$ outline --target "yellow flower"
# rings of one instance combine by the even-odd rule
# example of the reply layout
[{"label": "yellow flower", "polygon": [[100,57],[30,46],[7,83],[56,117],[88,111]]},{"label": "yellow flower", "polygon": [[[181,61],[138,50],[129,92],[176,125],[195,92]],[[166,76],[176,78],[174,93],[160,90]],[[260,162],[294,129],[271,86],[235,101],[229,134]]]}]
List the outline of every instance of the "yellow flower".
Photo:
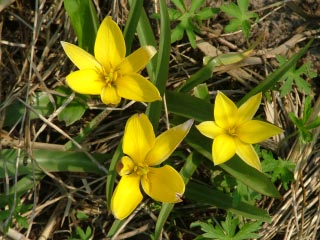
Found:
[{"label": "yellow flower", "polygon": [[260,93],[250,98],[243,104],[239,108],[226,96],[222,92],[218,92],[215,100],[214,111],[214,115],[215,121],[205,121],[196,126],[201,133],[207,137],[214,139],[212,147],[212,156],[214,164],[220,164],[226,162],[236,154],[245,162],[249,165],[261,171],[261,165],[258,156],[253,147],[252,144],[258,143],[282,132],[282,129],[269,123],[257,120],[252,120],[261,102],[262,94]]},{"label": "yellow flower", "polygon": [[70,88],[79,93],[84,94],[100,95],[103,103],[108,104],[118,104],[122,98],[138,101],[150,102],[162,99],[159,92],[153,84],[137,72],[144,68],[151,58],[155,55],[156,51],[153,46],[145,46],[140,48],[125,58],[126,52],[124,39],[121,31],[117,24],[110,17],[106,17],[102,22],[98,30],[94,47],[94,56],[93,56],[77,46],[66,42],[61,42],[63,49],[72,62],[80,69],[71,73],[66,77],[66,81]]},{"label": "yellow flower", "polygon": [[123,141],[123,151],[125,155],[121,160],[121,167],[118,171],[121,177],[120,181],[115,190],[111,200],[111,209],[114,216],[119,219],[124,219],[133,211],[142,200],[143,196],[140,190],[140,183],[145,193],[155,200],[160,202],[173,203],[180,202],[185,189],[185,186],[182,178],[179,174],[173,167],[166,165],[159,167],[154,167],[160,164],[167,159],[181,142],[187,134],[193,123],[193,119],[174,127],[166,131],[157,137],[155,136],[152,125],[145,114],[136,114],[129,118],[126,124]]}]

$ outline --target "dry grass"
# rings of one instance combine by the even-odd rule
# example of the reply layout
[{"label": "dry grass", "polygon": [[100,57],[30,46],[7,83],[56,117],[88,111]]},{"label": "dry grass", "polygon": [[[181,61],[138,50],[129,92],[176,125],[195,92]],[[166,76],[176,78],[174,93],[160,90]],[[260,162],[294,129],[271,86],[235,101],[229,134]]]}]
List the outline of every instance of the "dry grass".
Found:
[{"label": "dry grass", "polygon": [[[74,126],[67,127],[56,119],[57,114],[65,107],[55,109],[51,116],[30,121],[28,113],[32,107],[28,99],[40,90],[48,93],[54,106],[56,105],[54,98],[58,93],[53,90],[58,86],[65,85],[64,78],[74,67],[63,52],[60,44],[61,40],[75,43],[76,39],[63,7],[63,1],[42,0],[37,7],[37,1],[22,1],[18,0],[1,8],[0,35],[1,46],[0,51],[1,70],[0,75],[0,120],[1,138],[0,150],[8,148],[19,148],[31,153],[33,148],[59,149],[93,118],[101,105],[97,100],[89,103],[90,109],[82,120]],[[95,233],[95,239],[106,239],[106,235],[114,219],[107,210],[105,202],[105,178],[89,174],[52,173],[46,172],[46,176],[20,199],[23,204],[33,204],[33,209],[23,214],[31,221],[27,230],[12,225],[5,239],[66,239],[74,230],[75,226],[81,225],[85,229],[86,225],[92,226]],[[225,66],[217,69],[212,80],[207,83],[213,100],[218,88],[235,98],[242,96],[277,67],[274,58],[276,54],[284,54],[289,57],[303,46],[309,38],[319,36],[319,25],[314,24],[310,19],[299,16],[292,7],[297,5],[273,7],[272,1],[256,1],[254,7],[260,15],[261,20],[253,29],[253,36],[259,36],[263,31],[264,38],[253,55],[240,65]],[[278,185],[283,197],[280,201],[266,198],[260,203],[272,215],[272,222],[264,224],[260,232],[261,239],[320,239],[320,162],[319,127],[313,131],[313,140],[308,144],[301,144],[297,138],[290,138],[279,154],[283,158],[296,162],[295,181],[286,192]],[[203,55],[214,56],[221,53],[240,51],[246,48],[241,33],[223,34],[223,27],[226,22],[225,16],[220,16],[204,23],[201,39],[199,35],[198,49],[192,49],[186,40],[172,46],[168,84],[168,88],[175,88],[200,68]],[[77,147],[87,149],[88,154],[92,152],[113,152],[122,134],[124,122],[132,113],[129,107],[127,111],[113,111],[105,115],[93,135],[89,135],[84,144]],[[284,127],[288,137],[294,130],[288,118],[288,112],[296,112],[299,116],[303,112],[305,96],[295,89],[282,99],[274,91],[272,103],[265,101],[264,113],[269,121]],[[141,206],[142,212],[128,222],[124,231],[116,239],[150,239],[146,236],[153,232],[157,216],[155,216],[147,204]],[[120,26],[124,26],[128,12],[127,1],[95,1],[100,19],[110,13]],[[189,230],[189,224],[198,218],[187,217],[174,223],[163,234],[163,239],[192,239],[198,234]],[[25,114],[11,127],[4,126],[5,114],[5,110],[17,99],[25,105]],[[316,71],[320,68],[319,42],[317,38],[302,61],[311,60]],[[320,116],[319,76],[313,80],[313,95],[314,117]],[[309,1],[310,11],[305,11],[306,5],[301,6],[302,11],[318,20],[320,8],[316,1]],[[4,193],[15,182],[11,179],[5,178],[1,180],[0,192]],[[87,221],[79,222],[75,215],[80,209],[90,217]],[[272,141],[264,147],[276,151],[277,146]],[[184,208],[194,210],[196,216],[197,211],[195,206],[186,204]],[[150,4],[150,11],[157,11],[157,5]],[[222,1],[214,1],[218,6]],[[109,166],[107,161],[103,167]],[[146,235],[138,234],[145,231]],[[70,101],[75,96],[71,94]]]}]

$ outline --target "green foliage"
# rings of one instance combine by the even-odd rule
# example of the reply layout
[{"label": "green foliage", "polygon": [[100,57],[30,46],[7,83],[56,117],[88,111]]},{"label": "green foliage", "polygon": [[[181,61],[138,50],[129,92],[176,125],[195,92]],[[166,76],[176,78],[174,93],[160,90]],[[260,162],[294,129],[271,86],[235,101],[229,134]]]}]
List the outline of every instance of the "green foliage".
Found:
[{"label": "green foliage", "polygon": [[93,4],[91,0],[64,0],[64,7],[68,14],[73,28],[77,36],[78,40],[78,45],[85,50],[91,53],[93,53],[95,38],[98,28],[99,23],[96,11]]},{"label": "green foliage", "polygon": [[[316,74],[311,67],[311,62],[305,62],[301,67],[297,68],[296,69],[296,64],[293,64],[287,72],[282,76],[281,80],[283,84],[280,89],[281,91],[281,96],[284,96],[292,90],[292,85],[295,83],[298,90],[302,93],[307,94],[311,94],[311,87],[309,83],[302,77],[305,76],[308,78],[313,78],[317,76]],[[287,60],[284,56],[278,55],[276,57],[280,67],[284,65],[287,61]]]},{"label": "green foliage", "polygon": [[295,164],[291,161],[287,161],[280,159],[275,159],[272,153],[272,152],[265,150],[261,150],[261,155],[264,160],[263,162],[262,160],[262,170],[270,176],[272,182],[281,181],[285,190],[288,190],[288,184],[294,180],[294,176],[293,173],[295,166]]},{"label": "green foliage", "polygon": [[246,39],[250,38],[249,37],[252,22],[256,22],[259,20],[259,16],[256,13],[248,11],[249,4],[249,0],[237,0],[237,4],[233,3],[228,4],[224,5],[221,6],[220,9],[232,18],[227,26],[225,26],[225,32],[233,32],[238,30],[241,29]]},{"label": "green foliage", "polygon": [[[76,94],[76,97],[69,103],[68,103],[58,115],[58,119],[59,121],[63,121],[67,124],[65,125],[68,126],[72,124],[81,119],[87,108],[87,104],[86,103],[88,98],[84,95]],[[56,102],[58,106],[62,106],[68,99],[72,92],[73,91],[69,88],[65,87],[61,86],[63,87],[59,87],[55,90],[60,93],[61,93],[61,95],[57,95],[56,98]]]},{"label": "green foliage", "polygon": [[203,20],[208,19],[212,17],[217,13],[219,9],[206,7],[200,10],[201,6],[205,3],[205,0],[192,1],[189,9],[188,10],[183,0],[172,0],[172,2],[176,7],[177,9],[168,8],[169,17],[171,21],[177,21],[179,22],[176,27],[172,30],[171,35],[171,44],[182,39],[185,33],[186,33],[190,43],[193,48],[196,48],[196,34],[200,31],[198,26],[201,26]]},{"label": "green foliage", "polygon": [[[1,202],[4,206],[0,206],[1,211],[0,212],[0,225],[2,228],[2,224],[10,218],[10,220],[3,230],[6,232],[8,231],[9,227],[11,227],[15,224],[22,228],[28,228],[29,225],[27,217],[23,217],[22,215],[31,209],[32,209],[33,205],[31,204],[24,204],[19,201],[16,206],[13,206],[13,196],[8,197],[3,194],[2,196],[1,194]],[[12,211],[11,207],[15,207]],[[6,206],[10,206],[7,209]],[[11,212],[12,212],[12,216],[10,216]],[[4,210],[2,209],[5,208]]]},{"label": "green foliage", "polygon": [[220,225],[218,223],[214,225],[211,220],[205,222],[197,221],[192,223],[190,227],[200,227],[204,233],[200,236],[195,239],[197,240],[211,239],[218,240],[240,240],[256,238],[260,236],[255,232],[259,230],[262,222],[258,221],[254,222],[249,222],[242,225],[238,217],[234,216],[228,212],[227,216],[225,221],[221,221]]},{"label": "green foliage", "polygon": [[311,97],[307,96],[304,103],[304,108],[303,115],[301,119],[295,116],[296,115],[292,112],[288,113],[291,120],[296,126],[297,127],[300,141],[305,144],[306,143],[311,142],[313,138],[312,129],[316,128],[316,127],[320,126],[320,116],[317,116],[315,119],[311,120],[311,118],[313,114],[313,109],[311,103]]}]

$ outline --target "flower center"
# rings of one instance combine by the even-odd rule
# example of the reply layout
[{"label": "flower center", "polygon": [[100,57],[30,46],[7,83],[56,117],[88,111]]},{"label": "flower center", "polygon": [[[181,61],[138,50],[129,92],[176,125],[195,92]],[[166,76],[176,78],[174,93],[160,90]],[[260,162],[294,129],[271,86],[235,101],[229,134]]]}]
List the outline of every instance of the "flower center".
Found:
[{"label": "flower center", "polygon": [[140,165],[135,165],[134,170],[135,173],[140,176],[147,175],[148,171],[149,170],[147,165],[145,164],[138,164]]},{"label": "flower center", "polygon": [[109,70],[108,72],[104,70],[104,72],[103,73],[106,85],[111,86],[109,85],[113,86],[115,81],[116,81],[118,77],[119,79],[120,74],[117,69],[110,68],[110,72]]},{"label": "flower center", "polygon": [[231,127],[233,128],[229,128],[227,131],[228,135],[230,135],[232,137],[238,136],[237,135],[236,127]]}]

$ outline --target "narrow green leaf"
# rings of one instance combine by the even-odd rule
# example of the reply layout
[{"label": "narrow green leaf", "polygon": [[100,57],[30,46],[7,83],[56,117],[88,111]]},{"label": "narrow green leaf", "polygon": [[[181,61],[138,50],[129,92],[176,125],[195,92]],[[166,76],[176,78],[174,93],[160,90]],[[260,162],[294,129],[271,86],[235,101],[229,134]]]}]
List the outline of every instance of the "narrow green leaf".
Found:
[{"label": "narrow green leaf", "polygon": [[[154,83],[156,87],[157,87],[162,97],[163,96],[166,86],[168,75],[169,64],[171,43],[170,28],[170,22],[167,10],[166,0],[160,0],[160,33],[159,48],[157,58],[157,65],[155,75]],[[160,100],[149,104],[147,108],[146,113],[150,120],[155,130],[156,130],[158,126],[162,108],[163,104]]]},{"label": "narrow green leaf", "polygon": [[109,168],[107,176],[106,185],[106,196],[107,204],[108,208],[110,208],[112,195],[113,194],[114,186],[117,174],[116,169],[117,164],[123,154],[122,149],[122,141],[120,141],[118,146],[113,155]]},{"label": "narrow green leaf", "polygon": [[249,0],[237,0],[237,3],[242,14],[245,15],[246,15],[249,5]]},{"label": "narrow green leaf", "polygon": [[261,209],[243,202],[239,202],[235,207],[232,197],[221,192],[213,189],[205,185],[201,185],[197,183],[190,181],[188,184],[185,194],[186,198],[194,201],[197,203],[207,204],[215,206],[232,212],[243,216],[248,218],[255,219],[267,222],[271,222],[271,218],[265,210]]},{"label": "narrow green leaf", "polygon": [[251,97],[260,92],[265,92],[275,86],[275,85],[288,70],[302,57],[311,45],[313,41],[313,39],[311,39],[299,52],[295,54],[286,62],[278,69],[271,74],[262,82],[254,88],[241,99],[238,103],[238,105],[241,105]]},{"label": "narrow green leaf", "polygon": [[[193,153],[188,156],[188,157],[183,167],[180,172],[181,175],[185,183],[186,184],[187,184],[200,163],[203,159],[204,158],[197,153]],[[161,233],[164,225],[166,221],[174,206],[174,204],[172,203],[163,203],[157,221],[155,229],[155,239],[159,239]]]},{"label": "narrow green leaf", "polygon": [[212,120],[213,118],[213,105],[206,101],[189,95],[185,93],[181,93],[177,92],[167,91],[166,94],[167,107],[170,113],[171,112],[177,114],[177,115],[185,117],[189,119],[191,118],[201,122],[201,121]]},{"label": "narrow green leaf", "polygon": [[[41,172],[41,168],[49,172],[82,172],[100,174],[102,175],[106,173],[98,166],[89,159],[84,153],[78,152],[72,152],[52,150],[35,149],[33,152],[33,157],[36,161],[36,164],[32,165],[31,160],[23,151],[18,163],[19,171],[18,170],[19,175],[31,174],[35,171],[36,172]],[[18,150],[14,149],[3,149],[1,152],[1,157],[0,161],[6,161],[7,171],[8,176],[14,176],[15,172],[16,161],[18,156]],[[112,156],[108,154],[93,154],[92,156],[100,163],[102,163]],[[1,178],[5,176],[5,170],[2,168],[0,168],[0,176]],[[28,161],[25,166],[24,161]]]},{"label": "narrow green leaf", "polygon": [[118,220],[116,219],[113,223],[110,229],[107,234],[107,237],[110,238],[116,234],[118,230],[119,229],[120,229],[123,224],[126,220],[127,219],[122,220]]},{"label": "narrow green leaf", "polygon": [[[153,31],[147,15],[144,9],[142,9],[139,21],[137,26],[137,30],[138,36],[141,46],[145,46],[150,45],[157,47],[157,45]],[[157,58],[155,55],[147,65],[147,71],[150,78],[153,83],[155,83],[155,77],[157,62]]]},{"label": "narrow green leaf", "polygon": [[196,1],[191,1],[191,5],[189,11],[189,12],[193,14],[198,10],[200,9],[203,4],[204,4],[205,0],[198,0]]},{"label": "narrow green leaf", "polygon": [[172,2],[181,12],[185,12],[186,10],[186,6],[185,8],[184,1],[182,0],[172,0]]},{"label": "narrow green leaf", "polygon": [[74,30],[77,36],[78,40],[78,45],[85,50],[92,54],[93,52],[94,44],[96,35],[99,25],[97,14],[93,4],[91,0],[64,0],[64,7],[67,12]]},{"label": "narrow green leaf", "polygon": [[[12,197],[14,196],[14,192],[16,192],[17,198],[21,198],[19,197],[26,193],[33,188],[35,184],[41,180],[45,175],[41,173],[35,173],[33,174],[31,173],[27,175],[20,178],[16,184],[10,188],[9,193],[9,195],[1,194],[0,197],[0,207],[4,207],[3,206],[8,204],[8,200]],[[0,177],[3,178],[2,174],[0,171]],[[1,169],[0,170],[1,171],[2,171]]]},{"label": "narrow green leaf", "polygon": [[209,61],[208,63],[190,77],[178,90],[178,91],[183,92],[187,92],[191,90],[196,86],[199,84],[200,84],[212,77],[212,69],[218,64],[214,61]]},{"label": "narrow green leaf", "polygon": [[219,12],[219,8],[213,8],[205,7],[207,8],[203,8],[200,12],[197,13],[197,20],[202,21],[202,20],[206,20],[211,18]]},{"label": "narrow green leaf", "polygon": [[228,15],[235,18],[240,18],[241,16],[242,15],[240,10],[238,6],[234,3],[230,3],[230,4],[220,6],[221,11],[225,12]]},{"label": "narrow green leaf", "polygon": [[141,15],[141,13],[143,5],[143,0],[134,0],[136,1],[131,0],[129,4],[130,4],[130,9],[129,16],[128,16],[124,31],[123,32],[124,37],[126,45],[126,53],[128,56],[131,51],[132,44],[136,30],[140,15]]}]

